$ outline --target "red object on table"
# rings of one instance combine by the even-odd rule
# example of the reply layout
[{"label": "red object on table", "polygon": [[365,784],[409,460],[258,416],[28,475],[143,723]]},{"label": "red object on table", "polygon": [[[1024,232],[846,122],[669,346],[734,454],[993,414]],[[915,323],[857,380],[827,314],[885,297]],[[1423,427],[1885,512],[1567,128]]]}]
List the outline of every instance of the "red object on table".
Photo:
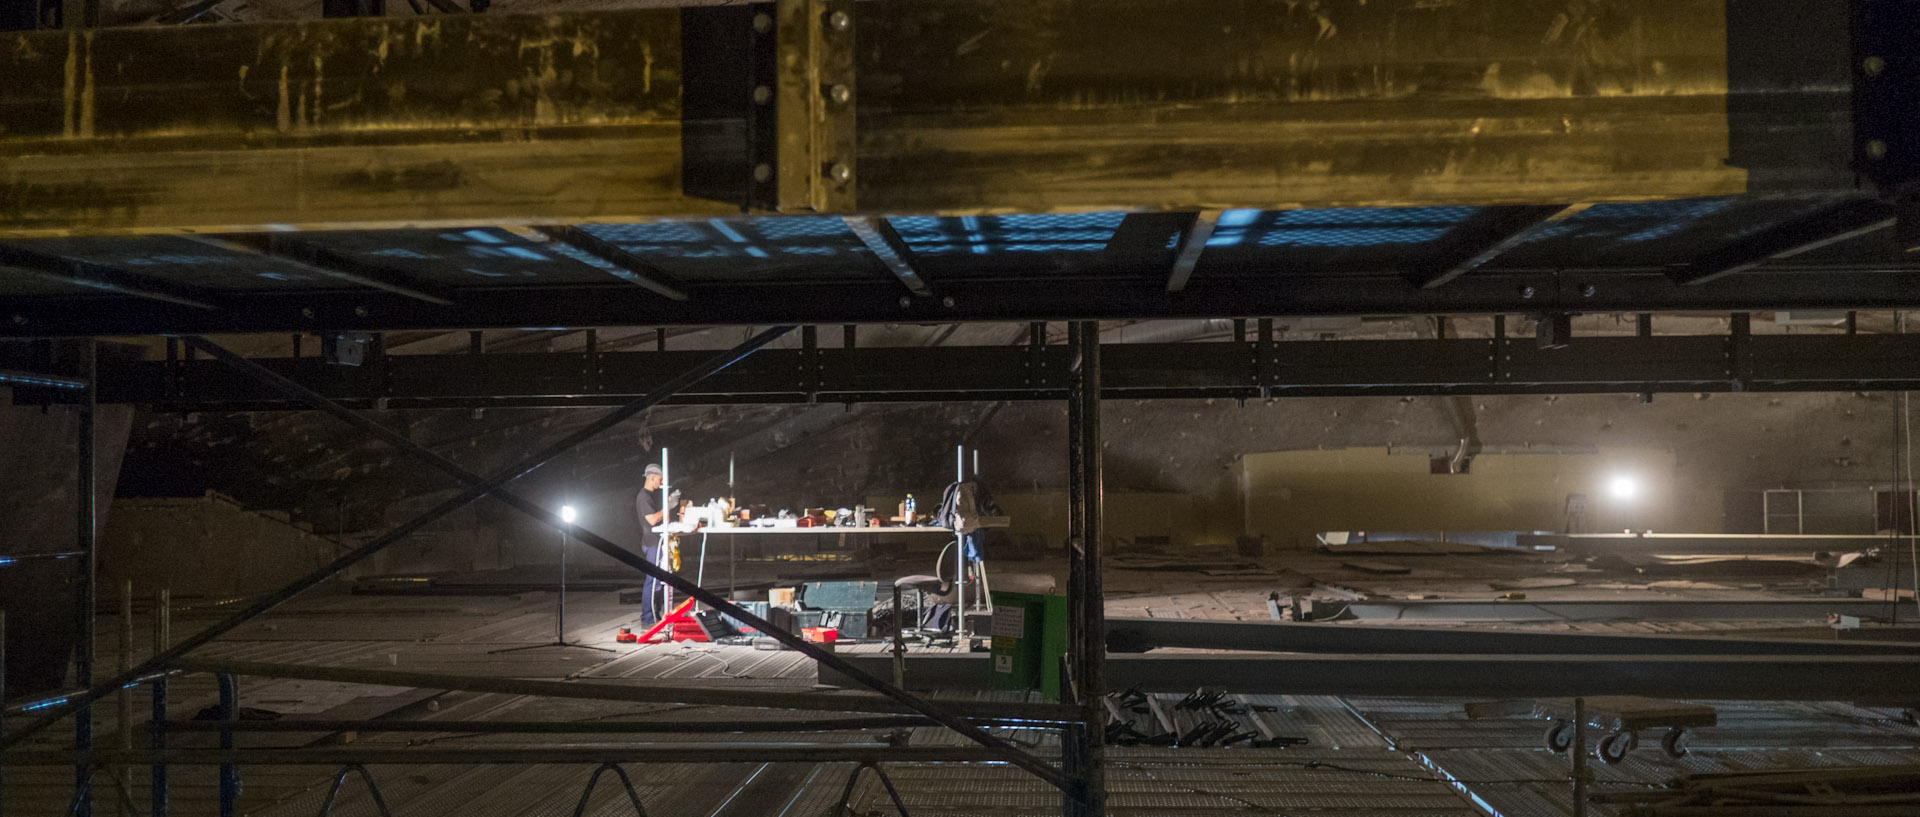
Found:
[{"label": "red object on table", "polygon": [[837,641],[837,628],[809,627],[803,629],[803,637],[810,641],[825,643],[832,643]]}]

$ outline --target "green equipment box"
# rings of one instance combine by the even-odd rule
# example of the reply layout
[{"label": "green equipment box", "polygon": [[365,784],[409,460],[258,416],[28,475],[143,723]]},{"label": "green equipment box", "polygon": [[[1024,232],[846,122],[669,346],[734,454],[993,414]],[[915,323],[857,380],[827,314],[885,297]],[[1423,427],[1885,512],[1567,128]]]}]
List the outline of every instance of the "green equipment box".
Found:
[{"label": "green equipment box", "polygon": [[989,670],[989,688],[997,690],[1039,690],[1051,701],[1060,698],[1061,660],[1065,653],[1068,627],[1067,600],[1064,596],[994,591],[992,595],[993,610]]}]

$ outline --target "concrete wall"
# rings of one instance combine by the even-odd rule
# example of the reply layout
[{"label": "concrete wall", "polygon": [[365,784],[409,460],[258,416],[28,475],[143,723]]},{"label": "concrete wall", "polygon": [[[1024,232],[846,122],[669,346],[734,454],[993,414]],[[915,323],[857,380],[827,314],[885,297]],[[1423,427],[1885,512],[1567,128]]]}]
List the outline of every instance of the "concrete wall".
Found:
[{"label": "concrete wall", "polygon": [[102,540],[98,564],[102,587],[113,587],[132,579],[137,597],[144,597],[161,588],[168,588],[176,598],[191,597],[214,598],[256,594],[284,586],[337,556],[335,543],[287,523],[282,515],[248,512],[227,499],[209,496],[190,499],[145,499],[117,501]]},{"label": "concrete wall", "polygon": [[[1676,481],[1676,456],[1669,449],[1601,448],[1592,453],[1484,454],[1474,459],[1469,474],[1432,474],[1425,452],[1397,453],[1382,447],[1250,454],[1242,458],[1241,476],[1246,498],[1244,517],[1248,532],[1264,534],[1277,546],[1311,547],[1316,532],[1335,530],[1562,530],[1568,494],[1581,493],[1589,497],[1583,527],[1589,531],[1636,529],[1714,533],[1720,527],[1720,491],[1713,486]],[[1611,480],[1624,475],[1636,481],[1640,491],[1631,501],[1613,496],[1609,489]]]}]

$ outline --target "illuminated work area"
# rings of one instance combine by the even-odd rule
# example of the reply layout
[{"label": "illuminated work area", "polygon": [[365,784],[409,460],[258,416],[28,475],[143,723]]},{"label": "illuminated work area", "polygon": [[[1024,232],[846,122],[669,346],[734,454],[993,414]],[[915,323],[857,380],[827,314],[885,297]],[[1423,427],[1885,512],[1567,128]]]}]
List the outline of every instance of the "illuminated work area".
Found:
[{"label": "illuminated work area", "polygon": [[1920,811],[1920,566],[1910,390],[1920,383],[1920,96],[1912,3],[1332,0],[780,0],[764,3],[408,0],[0,0],[0,815],[646,815],[650,817],[1404,815],[1507,817],[1871,817]]}]

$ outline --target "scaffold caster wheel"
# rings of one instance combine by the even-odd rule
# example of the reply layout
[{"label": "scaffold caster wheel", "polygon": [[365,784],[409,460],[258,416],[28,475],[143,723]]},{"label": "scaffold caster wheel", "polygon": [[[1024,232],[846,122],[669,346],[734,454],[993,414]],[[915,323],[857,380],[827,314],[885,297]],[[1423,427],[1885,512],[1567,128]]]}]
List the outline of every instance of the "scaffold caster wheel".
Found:
[{"label": "scaffold caster wheel", "polygon": [[1629,751],[1637,746],[1637,736],[1632,732],[1614,732],[1602,738],[1597,747],[1597,754],[1601,760],[1611,765],[1621,763]]},{"label": "scaffold caster wheel", "polygon": [[1661,739],[1661,749],[1670,758],[1680,758],[1688,755],[1688,750],[1682,743],[1686,737],[1686,730],[1679,728],[1670,728]]},{"label": "scaffold caster wheel", "polygon": [[1562,753],[1568,750],[1572,743],[1574,731],[1573,726],[1570,722],[1555,720],[1549,726],[1544,735],[1544,743],[1546,748],[1555,753]]}]

